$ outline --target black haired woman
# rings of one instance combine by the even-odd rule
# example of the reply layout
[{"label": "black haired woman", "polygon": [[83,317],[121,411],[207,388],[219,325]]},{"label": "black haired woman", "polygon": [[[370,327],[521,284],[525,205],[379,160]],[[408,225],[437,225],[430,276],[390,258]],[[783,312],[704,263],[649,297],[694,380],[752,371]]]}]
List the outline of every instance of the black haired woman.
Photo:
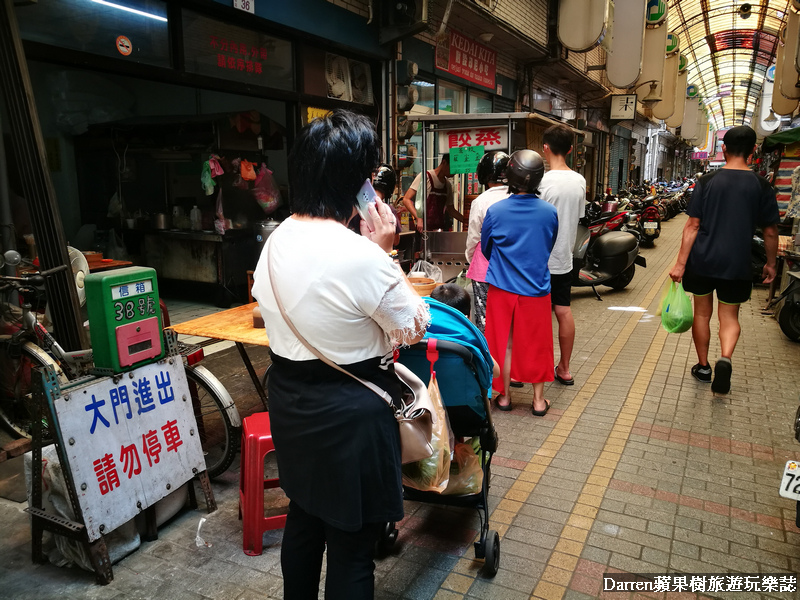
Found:
[{"label": "black haired woman", "polygon": [[415,343],[422,338],[431,315],[398,266],[389,257],[396,225],[388,206],[379,200],[369,208],[375,230],[362,221],[360,236],[345,227],[355,212],[357,191],[378,165],[381,147],[373,124],[365,117],[339,109],[327,117],[313,121],[301,131],[288,158],[293,215],[273,232],[256,269],[253,293],[261,308],[274,362],[269,381],[270,417],[282,487],[291,501],[280,554],[286,600],[317,600],[323,552],[327,546],[326,599],[372,599],[374,588],[372,551],[382,523],[403,518],[398,424],[386,402],[357,381],[318,360],[293,333],[278,310],[270,279],[270,262],[278,296],[297,331],[324,356],[354,374],[388,391],[397,401],[400,391],[391,360],[394,345]]}]

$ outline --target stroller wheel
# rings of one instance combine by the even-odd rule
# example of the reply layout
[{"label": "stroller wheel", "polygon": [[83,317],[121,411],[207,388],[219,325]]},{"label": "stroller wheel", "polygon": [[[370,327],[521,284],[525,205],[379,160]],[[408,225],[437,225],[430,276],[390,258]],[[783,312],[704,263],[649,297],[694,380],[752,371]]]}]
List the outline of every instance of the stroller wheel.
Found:
[{"label": "stroller wheel", "polygon": [[485,559],[484,572],[487,577],[494,577],[497,573],[499,569],[500,554],[499,541],[499,536],[498,531],[488,530],[485,545]]}]

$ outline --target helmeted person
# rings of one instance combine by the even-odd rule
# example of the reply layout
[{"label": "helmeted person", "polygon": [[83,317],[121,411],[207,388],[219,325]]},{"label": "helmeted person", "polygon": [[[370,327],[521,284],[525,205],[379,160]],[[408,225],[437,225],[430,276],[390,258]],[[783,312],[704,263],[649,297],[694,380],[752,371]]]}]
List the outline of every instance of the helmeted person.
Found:
[{"label": "helmeted person", "polygon": [[487,298],[486,336],[491,353],[501,368],[501,377],[493,379],[493,388],[498,394],[494,402],[500,410],[511,410],[509,391],[512,376],[516,381],[533,383],[534,397],[531,409],[533,416],[545,416],[551,403],[543,397],[544,382],[553,381],[554,369],[550,290],[550,276],[548,261],[558,233],[558,218],[556,208],[536,195],[544,172],[544,161],[538,153],[528,149],[515,152],[511,155],[505,170],[510,196],[490,207],[485,215],[481,236],[481,250],[489,262],[486,278],[489,288]]},{"label": "helmeted person", "polygon": [[505,178],[505,171],[509,158],[508,154],[501,151],[488,151],[480,160],[477,167],[477,175],[479,183],[487,188],[471,203],[465,257],[470,264],[466,276],[472,280],[474,300],[473,315],[475,324],[481,332],[485,332],[486,312],[486,300],[488,289],[486,281],[486,272],[489,265],[480,248],[481,231],[486,213],[491,206],[510,195]]}]

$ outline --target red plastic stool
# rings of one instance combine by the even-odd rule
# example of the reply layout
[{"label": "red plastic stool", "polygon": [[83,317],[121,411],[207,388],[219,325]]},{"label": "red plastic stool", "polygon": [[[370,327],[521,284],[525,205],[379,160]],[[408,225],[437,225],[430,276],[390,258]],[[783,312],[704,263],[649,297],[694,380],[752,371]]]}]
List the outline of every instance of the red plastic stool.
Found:
[{"label": "red plastic stool", "polygon": [[274,451],[270,423],[269,414],[264,412],[255,414],[243,419],[241,453],[239,507],[239,514],[243,521],[243,549],[246,554],[252,556],[261,555],[263,550],[262,537],[265,531],[283,528],[286,522],[286,515],[264,517],[264,489],[279,488],[279,479],[264,479],[264,461],[267,454]]}]

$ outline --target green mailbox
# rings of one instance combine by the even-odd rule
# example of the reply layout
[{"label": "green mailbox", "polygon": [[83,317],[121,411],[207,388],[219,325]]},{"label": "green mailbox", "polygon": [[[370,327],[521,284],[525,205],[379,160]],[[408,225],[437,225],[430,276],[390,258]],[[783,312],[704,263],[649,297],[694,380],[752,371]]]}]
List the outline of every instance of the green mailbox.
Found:
[{"label": "green mailbox", "polygon": [[87,275],[85,285],[92,346],[96,368],[116,373],[127,371],[145,364],[158,361],[165,355],[156,271],[146,267],[129,267]]}]

